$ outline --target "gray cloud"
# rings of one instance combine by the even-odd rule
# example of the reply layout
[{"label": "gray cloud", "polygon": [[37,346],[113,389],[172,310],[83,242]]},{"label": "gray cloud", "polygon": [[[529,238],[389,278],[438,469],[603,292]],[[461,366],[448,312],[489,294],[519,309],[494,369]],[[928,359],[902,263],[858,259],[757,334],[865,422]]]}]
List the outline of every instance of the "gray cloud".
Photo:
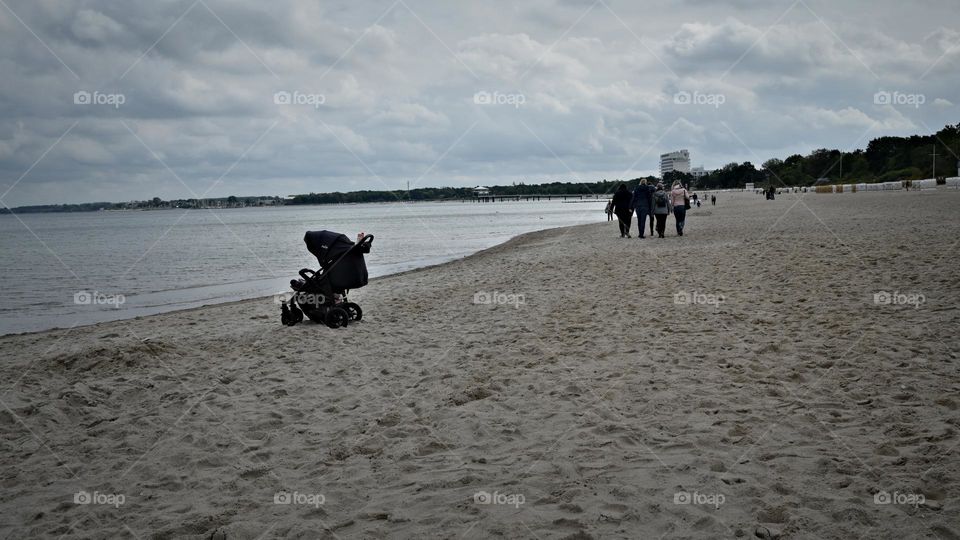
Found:
[{"label": "gray cloud", "polygon": [[[418,185],[463,185],[579,178],[588,180],[655,173],[660,151],[689,147],[696,163],[715,168],[734,160],[758,161],[822,147],[862,146],[873,136],[921,132],[957,121],[960,93],[952,76],[960,65],[960,17],[949,1],[928,1],[922,10],[895,2],[757,2],[750,0],[657,2],[538,0],[522,3],[345,2],[188,0],[179,2],[6,0],[11,10],[0,7],[0,176],[0,194],[23,177],[2,200],[7,205],[169,197],[274,194],[403,186],[423,176]],[[923,105],[874,103],[876,92],[923,95]],[[123,104],[74,104],[78,90],[101,97],[122,93]],[[302,103],[276,104],[274,95],[282,90]],[[685,93],[701,103],[676,103],[676,95]]]}]

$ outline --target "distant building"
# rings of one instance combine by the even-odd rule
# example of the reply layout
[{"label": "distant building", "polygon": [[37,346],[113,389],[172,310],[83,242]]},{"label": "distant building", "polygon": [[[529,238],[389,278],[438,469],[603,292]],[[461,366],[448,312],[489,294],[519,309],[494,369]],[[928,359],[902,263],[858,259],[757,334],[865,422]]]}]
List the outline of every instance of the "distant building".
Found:
[{"label": "distant building", "polygon": [[690,174],[696,179],[700,179],[710,173],[701,166],[697,167],[690,168]]},{"label": "distant building", "polygon": [[660,168],[661,178],[667,173],[674,171],[690,173],[690,155],[688,149],[683,149],[678,151],[668,153],[660,155]]},{"label": "distant building", "polygon": [[478,186],[473,189],[474,196],[488,196],[490,192],[490,191],[488,187],[480,186]]}]

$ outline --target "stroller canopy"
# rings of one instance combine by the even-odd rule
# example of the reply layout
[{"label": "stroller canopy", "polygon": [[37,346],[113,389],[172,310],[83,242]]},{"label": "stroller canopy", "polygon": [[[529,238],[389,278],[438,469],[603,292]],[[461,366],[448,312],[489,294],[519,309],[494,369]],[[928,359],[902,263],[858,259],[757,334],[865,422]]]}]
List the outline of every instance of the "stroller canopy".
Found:
[{"label": "stroller canopy", "polygon": [[326,269],[334,262],[356,244],[345,235],[330,231],[325,230],[321,231],[309,231],[305,234],[304,241],[309,251],[317,258],[321,268]]},{"label": "stroller canopy", "polygon": [[309,231],[305,234],[304,241],[309,251],[317,258],[322,270],[322,279],[327,280],[335,290],[357,288],[365,286],[369,280],[363,253],[369,252],[369,243],[363,244],[357,249],[352,249],[357,245],[345,235],[329,231],[322,231]]}]

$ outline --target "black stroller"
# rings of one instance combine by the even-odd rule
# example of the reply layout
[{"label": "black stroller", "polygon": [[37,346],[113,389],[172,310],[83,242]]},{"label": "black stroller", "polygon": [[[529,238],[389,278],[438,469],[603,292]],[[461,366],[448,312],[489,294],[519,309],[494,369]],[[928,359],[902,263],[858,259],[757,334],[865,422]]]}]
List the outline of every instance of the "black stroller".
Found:
[{"label": "black stroller", "polygon": [[325,230],[307,232],[304,238],[307,248],[318,260],[321,269],[315,272],[305,268],[299,271],[300,279],[291,280],[290,285],[295,292],[288,302],[284,302],[281,309],[281,322],[289,327],[302,321],[304,315],[314,322],[323,323],[332,328],[347,326],[350,320],[359,321],[362,317],[362,311],[359,305],[347,300],[347,290],[365,286],[368,282],[368,275],[363,254],[369,253],[374,237],[368,234],[358,243],[354,243],[345,235]]}]

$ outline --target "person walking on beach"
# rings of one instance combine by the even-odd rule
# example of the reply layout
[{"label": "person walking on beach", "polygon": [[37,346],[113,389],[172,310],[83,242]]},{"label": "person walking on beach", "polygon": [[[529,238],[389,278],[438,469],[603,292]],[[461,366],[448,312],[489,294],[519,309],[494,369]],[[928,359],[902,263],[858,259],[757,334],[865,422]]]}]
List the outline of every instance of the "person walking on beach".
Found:
[{"label": "person walking on beach", "polygon": [[716,204],[716,197],[715,195],[711,195],[711,203],[714,207]]},{"label": "person walking on beach", "polygon": [[670,200],[675,218],[676,222],[676,230],[678,236],[683,236],[686,210],[689,203],[688,195],[687,191],[680,182],[675,182],[672,190],[670,194]]},{"label": "person walking on beach", "polygon": [[631,194],[628,190],[626,184],[620,184],[612,199],[613,212],[615,213],[618,219],[621,234],[621,238],[625,237],[630,239],[630,230],[633,211],[631,207]]},{"label": "person walking on beach", "polygon": [[650,235],[654,235],[654,217],[652,212],[653,194],[655,190],[654,186],[648,185],[647,179],[642,179],[639,185],[634,189],[631,205],[636,213],[638,228],[639,238],[645,238],[644,231],[648,215],[650,222]]},{"label": "person walking on beach", "polygon": [[667,217],[670,212],[670,198],[665,191],[662,183],[658,183],[653,196],[653,215],[656,219],[656,231],[659,238],[664,238]]},{"label": "person walking on beach", "polygon": [[613,202],[612,200],[607,203],[605,208],[605,212],[607,215],[608,221],[612,221],[613,219]]}]

